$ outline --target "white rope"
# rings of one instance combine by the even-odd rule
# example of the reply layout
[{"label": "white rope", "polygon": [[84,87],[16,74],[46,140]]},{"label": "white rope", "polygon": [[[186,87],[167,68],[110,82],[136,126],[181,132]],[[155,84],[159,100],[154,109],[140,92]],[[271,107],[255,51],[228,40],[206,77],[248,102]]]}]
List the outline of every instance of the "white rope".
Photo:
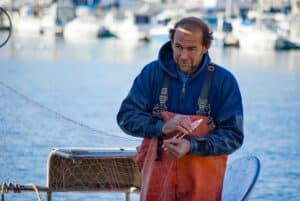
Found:
[{"label": "white rope", "polygon": [[85,124],[74,120],[52,109],[51,109],[44,105],[36,101],[21,93],[12,87],[11,87],[0,81],[0,85],[1,85],[7,89],[20,97],[30,103],[31,103],[36,106],[43,109],[55,114],[57,116],[74,124],[91,131],[99,134],[104,135],[111,137],[115,137],[120,138],[131,141],[140,141],[137,139],[132,139],[125,137],[111,134],[104,131],[93,128]]},{"label": "white rope", "polygon": [[6,183],[4,183],[2,184],[1,193],[1,201],[4,201],[4,194],[6,190],[5,191],[6,186]]},{"label": "white rope", "polygon": [[42,201],[39,190],[38,189],[35,184],[31,183],[29,183],[30,187],[31,185],[34,190],[37,196],[38,201]]}]

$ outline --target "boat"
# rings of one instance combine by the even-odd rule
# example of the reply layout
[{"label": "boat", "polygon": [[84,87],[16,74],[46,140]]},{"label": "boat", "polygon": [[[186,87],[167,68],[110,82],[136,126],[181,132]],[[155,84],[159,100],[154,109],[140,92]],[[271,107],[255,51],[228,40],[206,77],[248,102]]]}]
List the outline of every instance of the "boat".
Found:
[{"label": "boat", "polygon": [[267,50],[274,49],[277,38],[278,40],[278,36],[275,31],[270,30],[266,27],[263,25],[259,25],[255,23],[249,22],[244,22],[240,19],[235,19],[231,21],[233,29],[232,32],[238,39],[240,48],[247,49],[256,49],[256,50],[260,49]]},{"label": "boat", "polygon": [[278,50],[285,50],[300,49],[300,15],[291,15],[284,19],[286,20],[280,21],[277,25],[277,31],[280,37],[276,40],[275,49]]},{"label": "boat", "polygon": [[299,49],[300,45],[300,17],[299,13],[284,13],[280,10],[276,11],[272,11],[272,8],[265,10],[252,10],[248,12],[248,21],[234,20],[234,30],[237,34],[240,39],[241,43],[241,47],[245,47],[251,49],[256,48],[269,49],[282,50],[286,50]]},{"label": "boat", "polygon": [[12,14],[12,20],[14,23],[14,28],[15,32],[19,35],[36,36],[40,34],[41,20],[39,16],[39,11],[28,5],[26,5],[22,7],[21,6],[19,15],[14,14],[13,16]]},{"label": "boat", "polygon": [[[141,177],[137,166],[133,159],[137,153],[135,148],[124,148],[122,147],[106,148],[63,147],[61,148],[54,148],[49,155],[47,165],[47,182],[46,186],[39,186],[34,184],[24,185],[14,184],[5,184],[0,185],[1,191],[19,193],[23,191],[35,191],[39,198],[39,192],[43,192],[47,193],[47,201],[52,201],[52,193],[61,192],[121,192],[125,193],[125,200],[129,201],[131,192],[139,193],[141,186]],[[259,176],[260,170],[260,160],[254,156],[245,156],[231,162],[226,169],[223,185],[222,197],[222,201],[230,201],[235,200],[244,201],[248,200]],[[4,193],[2,197],[4,200]]]},{"label": "boat", "polygon": [[150,39],[156,41],[165,41],[169,40],[169,32],[171,28],[173,28],[177,20],[182,17],[185,13],[185,10],[179,10],[179,11],[172,8],[167,8],[159,13],[155,16],[153,17],[152,22],[151,29],[150,27],[149,33]]},{"label": "boat", "polygon": [[57,3],[53,3],[49,8],[44,9],[43,17],[42,17],[40,26],[40,32],[41,34],[54,35],[62,35],[63,33],[63,26],[62,22],[58,16],[58,5]]},{"label": "boat", "polygon": [[100,37],[108,37],[113,36],[106,28],[104,25],[102,20],[91,12],[88,7],[84,6],[79,6],[76,10],[76,17],[65,25],[63,35],[66,40],[70,42],[74,42],[78,43],[96,40]]},{"label": "boat", "polygon": [[109,11],[104,18],[103,22],[105,27],[119,39],[124,41],[125,42],[130,42],[130,43],[142,40],[149,40],[149,39],[150,17],[146,15],[142,15],[142,13],[134,13],[133,11],[127,10],[115,10],[117,9]]},{"label": "boat", "polygon": [[226,47],[240,47],[240,42],[238,37],[233,32],[233,28],[232,23],[228,20],[224,19],[223,14],[218,14],[217,17],[217,21],[216,30],[213,31],[213,36],[215,40],[213,42],[214,45]]},{"label": "boat", "polygon": [[287,39],[288,38],[283,38],[282,37],[278,38],[275,42],[275,50],[293,50],[300,49],[300,44],[298,44]]}]

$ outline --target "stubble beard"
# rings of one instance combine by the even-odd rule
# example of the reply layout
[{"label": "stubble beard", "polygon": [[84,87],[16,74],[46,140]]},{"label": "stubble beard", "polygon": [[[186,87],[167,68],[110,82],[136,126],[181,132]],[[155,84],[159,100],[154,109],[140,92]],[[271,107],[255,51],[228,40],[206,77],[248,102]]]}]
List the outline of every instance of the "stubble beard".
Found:
[{"label": "stubble beard", "polygon": [[177,63],[177,64],[179,68],[180,71],[185,74],[190,75],[194,73],[197,69],[197,66],[196,66],[192,64],[186,65],[188,64],[180,64],[180,62]]}]

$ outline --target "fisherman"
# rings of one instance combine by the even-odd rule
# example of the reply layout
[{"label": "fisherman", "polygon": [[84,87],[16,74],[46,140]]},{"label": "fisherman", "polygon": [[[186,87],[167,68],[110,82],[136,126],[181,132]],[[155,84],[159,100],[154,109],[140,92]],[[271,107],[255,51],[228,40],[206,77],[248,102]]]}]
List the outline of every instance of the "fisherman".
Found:
[{"label": "fisherman", "polygon": [[196,201],[221,201],[223,179],[226,167],[227,156],[237,150],[243,144],[243,111],[241,95],[237,81],[228,70],[212,62],[208,52],[213,38],[212,33],[206,23],[195,17],[186,17],[177,22],[170,32],[170,40],[160,48],[158,59],[147,64],[136,78],[128,95],[123,101],[117,116],[118,123],[122,130],[130,135],[143,138],[143,142],[138,150],[135,160],[141,172],[142,180],[140,201],[173,201],[177,200]]}]

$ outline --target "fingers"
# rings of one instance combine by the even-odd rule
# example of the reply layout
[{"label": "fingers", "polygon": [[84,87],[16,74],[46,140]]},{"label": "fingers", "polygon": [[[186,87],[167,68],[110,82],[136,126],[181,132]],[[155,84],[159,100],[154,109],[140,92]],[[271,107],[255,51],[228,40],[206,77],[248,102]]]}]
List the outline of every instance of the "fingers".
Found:
[{"label": "fingers", "polygon": [[180,125],[177,126],[177,131],[178,131],[186,135],[188,135],[190,132],[188,129]]},{"label": "fingers", "polygon": [[180,139],[175,137],[172,138],[164,141],[164,145],[163,146],[165,151],[169,151],[167,152],[172,156],[176,158],[179,158],[185,155],[189,152],[191,147],[190,142],[184,139]]},{"label": "fingers", "polygon": [[192,123],[189,117],[181,115],[176,115],[171,119],[167,121],[164,125],[162,129],[163,133],[167,135],[169,134],[177,131],[187,135],[188,134],[192,133]]},{"label": "fingers", "polygon": [[164,140],[164,144],[167,145],[178,145],[179,144],[181,140],[175,137],[172,138],[167,140]]},{"label": "fingers", "polygon": [[179,123],[180,127],[185,130],[186,130],[187,133],[183,132],[183,133],[187,134],[192,133],[192,123],[190,119],[190,118],[187,117],[182,119],[181,120]]},{"label": "fingers", "polygon": [[178,144],[174,144],[166,142],[164,145],[165,145],[164,148],[165,152],[166,150],[170,156],[177,158],[179,157],[178,146]]},{"label": "fingers", "polygon": [[174,146],[178,144],[179,142],[180,141],[176,140],[176,136],[174,136],[174,137],[168,140],[164,140],[164,142],[162,146],[162,147],[164,151],[168,151],[169,146],[171,148],[173,147],[174,149],[175,147],[172,146]]}]

